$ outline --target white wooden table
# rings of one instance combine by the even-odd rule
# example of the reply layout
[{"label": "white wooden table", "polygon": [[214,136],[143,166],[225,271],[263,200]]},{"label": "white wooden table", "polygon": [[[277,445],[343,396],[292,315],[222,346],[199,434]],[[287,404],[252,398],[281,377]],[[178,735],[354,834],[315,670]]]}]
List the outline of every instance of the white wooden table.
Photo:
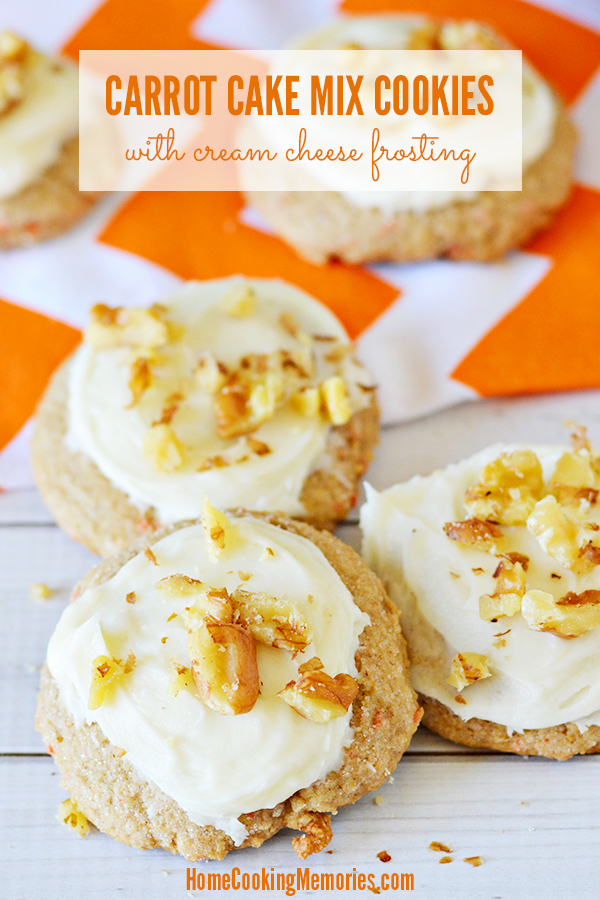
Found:
[{"label": "white wooden table", "polygon": [[[378,885],[381,873],[414,873],[414,897],[471,900],[584,900],[600,898],[600,757],[577,758],[564,762],[469,751],[420,730],[390,782],[377,793],[383,802],[375,804],[371,795],[339,813],[333,822],[334,837],[330,850],[308,860],[312,873],[372,873]],[[65,604],[70,587],[96,559],[59,531],[34,491],[0,495],[0,824],[0,900],[83,900],[89,898],[159,900],[187,897],[185,860],[162,851],[136,851],[94,830],[83,840],[55,821],[57,806],[65,797],[56,768],[32,726],[38,677],[49,635]],[[369,480],[379,488],[418,473],[425,474],[497,440],[555,442],[566,440],[564,421],[571,418],[589,427],[591,437],[600,445],[600,392],[472,403],[385,431]],[[283,832],[258,850],[234,852],[223,863],[195,863],[196,873],[230,873],[236,865],[243,872],[295,871],[299,863],[291,847],[291,832]],[[30,598],[30,585],[44,581],[56,592],[45,603]],[[433,840],[452,847],[452,863],[440,865],[441,854],[427,849]],[[359,538],[355,521],[340,528],[340,536],[357,547]],[[339,896],[370,896],[369,891],[336,891]],[[480,855],[484,863],[475,869],[463,859]],[[388,850],[392,861],[382,864],[376,854]],[[277,892],[260,890],[243,896],[271,896]]]}]

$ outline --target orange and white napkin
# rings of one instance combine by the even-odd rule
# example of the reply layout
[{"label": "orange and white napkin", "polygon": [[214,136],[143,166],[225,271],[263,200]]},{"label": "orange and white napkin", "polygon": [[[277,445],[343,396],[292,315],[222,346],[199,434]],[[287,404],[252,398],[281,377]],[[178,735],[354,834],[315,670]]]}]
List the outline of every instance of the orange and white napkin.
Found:
[{"label": "orange and white napkin", "polygon": [[470,398],[600,387],[600,9],[596,0],[551,0],[567,17],[519,0],[323,0],[105,0],[68,0],[51,6],[40,0],[1,11],[0,27],[11,27],[44,49],[62,50],[76,59],[79,48],[167,49],[217,46],[275,49],[301,31],[323,24],[338,14],[402,11],[487,21],[508,37],[558,89],[570,106],[581,136],[574,195],[551,228],[522,250],[495,264],[437,261],[406,266],[315,266],[303,261],[276,237],[236,193],[145,193],[107,197],[87,221],[68,235],[46,244],[0,254],[0,486],[6,490],[31,486],[27,445],[34,408],[53,369],[76,345],[91,304],[128,305],[153,302],[184,279],[219,277],[235,273],[281,277],[299,285],[330,305],[358,342],[359,354],[378,380],[385,422],[400,422]]}]

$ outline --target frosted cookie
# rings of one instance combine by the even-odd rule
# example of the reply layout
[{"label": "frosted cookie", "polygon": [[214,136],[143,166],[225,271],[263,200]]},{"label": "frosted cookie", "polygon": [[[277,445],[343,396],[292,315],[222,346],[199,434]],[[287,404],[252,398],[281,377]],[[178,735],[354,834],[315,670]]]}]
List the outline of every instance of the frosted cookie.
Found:
[{"label": "frosted cookie", "polygon": [[[559,99],[533,68],[524,61],[523,96],[523,175],[521,191],[495,191],[482,189],[465,192],[439,191],[389,191],[337,190],[333,175],[328,185],[325,167],[319,176],[325,190],[294,190],[293,182],[287,191],[249,191],[246,196],[276,231],[304,257],[318,264],[336,258],[352,264],[378,260],[406,262],[443,256],[459,260],[492,260],[523,244],[548,225],[569,195],[576,133]],[[472,22],[445,22],[413,16],[379,16],[348,17],[294,44],[301,49],[392,49],[472,49],[507,46],[486,26]],[[326,145],[325,120],[319,122],[320,145]],[[272,123],[264,116],[257,126],[267,132]],[[370,146],[371,122],[363,122]],[[453,128],[458,140],[462,128],[460,120]],[[331,134],[330,146],[336,145],[336,134]],[[497,177],[497,172],[489,172],[490,179]]]},{"label": "frosted cookie", "polygon": [[259,511],[277,510],[320,526],[333,528],[355,502],[358,480],[368,464],[378,437],[378,415],[372,381],[354,358],[352,346],[340,322],[327,308],[300,290],[278,280],[233,278],[190,284],[151,309],[117,309],[95,306],[81,347],[57,374],[40,406],[33,444],[34,470],[44,498],[64,530],[104,556],[125,547],[141,533],[162,524],[198,517],[204,494],[223,507],[242,507]]},{"label": "frosted cookie", "polygon": [[56,236],[67,230],[87,212],[96,199],[96,194],[79,191],[78,95],[78,80],[77,67],[68,61],[55,59],[37,51],[11,32],[0,32],[0,249],[22,246]]},{"label": "frosted cookie", "polygon": [[421,714],[408,679],[406,653],[396,610],[377,579],[355,552],[329,534],[280,516],[225,515],[206,502],[202,522],[178,524],[99,565],[78,586],[51,639],[38,703],[37,726],[62,773],[62,784],[71,795],[70,811],[83,830],[87,819],[122,842],[141,848],[164,847],[189,859],[222,858],[234,847],[257,846],[285,826],[305,833],[292,842],[301,859],[324,848],[331,839],[330,815],[381,785],[389,777],[410,741]]},{"label": "frosted cookie", "polygon": [[572,450],[556,446],[495,446],[427,477],[418,477],[379,493],[370,488],[360,517],[364,535],[363,554],[400,608],[411,661],[411,679],[425,709],[424,721],[432,730],[458,743],[527,755],[534,754],[560,759],[600,751],[600,510],[597,501],[600,485],[600,460],[580,430]]}]

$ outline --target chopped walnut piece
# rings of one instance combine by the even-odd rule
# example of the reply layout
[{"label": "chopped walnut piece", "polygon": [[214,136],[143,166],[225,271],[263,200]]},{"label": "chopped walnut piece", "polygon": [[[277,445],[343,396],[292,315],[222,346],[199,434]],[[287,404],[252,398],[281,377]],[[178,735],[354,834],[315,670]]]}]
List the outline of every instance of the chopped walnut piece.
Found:
[{"label": "chopped walnut piece", "polygon": [[209,708],[222,715],[239,715],[250,711],[256,702],[259,692],[259,681],[255,640],[243,628],[234,624],[223,624],[202,620],[198,626],[188,630],[187,644],[191,662],[192,675],[201,701]]},{"label": "chopped walnut piece", "polygon": [[85,340],[96,349],[105,349],[117,347],[139,347],[150,350],[165,345],[169,339],[169,329],[164,317],[164,308],[155,305],[150,308],[111,308],[101,303],[92,308],[89,323],[84,333]]},{"label": "chopped walnut piece", "polygon": [[162,409],[160,417],[152,423],[153,425],[170,424],[174,416],[178,410],[181,402],[184,398],[183,392],[175,392],[167,397],[165,404]]},{"label": "chopped walnut piece", "polygon": [[243,318],[252,314],[256,308],[256,294],[253,288],[247,284],[241,284],[233,287],[224,294],[220,301],[222,306],[228,315],[235,318]]},{"label": "chopped walnut piece", "polygon": [[229,457],[221,455],[215,455],[207,458],[196,468],[198,472],[208,471],[215,468],[223,468],[232,465],[232,461]]},{"label": "chopped walnut piece", "polygon": [[204,497],[201,509],[201,516],[209,553],[213,559],[217,559],[225,547],[227,531],[231,529],[231,523],[226,514],[216,508]]},{"label": "chopped walnut piece", "polygon": [[185,688],[195,695],[196,691],[192,673],[189,667],[173,663],[174,667],[171,672],[169,678],[168,692],[170,696],[175,697]]},{"label": "chopped walnut piece", "polygon": [[151,548],[152,547],[147,546],[144,551],[144,554],[149,561],[156,566],[160,566],[155,555]]},{"label": "chopped walnut piece", "polygon": [[199,386],[211,394],[216,394],[225,384],[229,376],[229,370],[225,364],[217,360],[211,352],[207,350],[202,352],[198,360],[194,375]]},{"label": "chopped walnut piece", "polygon": [[177,598],[195,596],[206,592],[206,585],[202,582],[182,574],[173,574],[162,579],[155,583],[155,588],[170,597]]},{"label": "chopped walnut piece", "polygon": [[381,862],[386,863],[392,860],[392,858],[390,854],[386,851],[382,851],[377,854],[377,857]]},{"label": "chopped walnut piece", "polygon": [[519,450],[509,453],[504,453],[483,468],[479,482],[468,489],[464,497],[464,505],[471,516],[507,525],[515,525],[524,524],[536,503],[542,497],[544,488],[541,464],[532,450]]},{"label": "chopped walnut piece", "polygon": [[314,722],[325,723],[334,718],[344,716],[355,698],[358,691],[358,686],[355,680],[350,675],[342,673],[337,675],[333,678],[322,671],[312,670],[299,675],[297,681],[290,681],[278,695],[300,715]]},{"label": "chopped walnut piece", "polygon": [[587,428],[574,422],[566,422],[566,427],[572,428],[570,436],[573,450],[576,453],[581,450],[586,450],[591,452],[592,448],[591,444],[587,436]]},{"label": "chopped walnut piece", "polygon": [[135,656],[131,651],[125,663],[120,660],[104,655],[100,655],[93,660],[92,667],[92,677],[88,705],[88,709],[93,710],[100,707],[104,701],[111,687],[119,682],[123,676],[131,672],[135,665]]},{"label": "chopped walnut piece", "polygon": [[502,558],[506,559],[513,564],[518,563],[520,564],[525,572],[527,571],[529,563],[529,557],[516,551],[512,551],[502,554]]},{"label": "chopped walnut piece", "polygon": [[247,581],[252,577],[252,573],[247,573],[240,570],[239,572],[238,570],[238,577],[243,581]]},{"label": "chopped walnut piece", "polygon": [[283,312],[279,317],[279,323],[284,330],[292,337],[296,337],[300,330],[300,325],[293,315],[287,312]]},{"label": "chopped walnut piece", "polygon": [[498,38],[494,33],[479,22],[471,21],[455,21],[445,23],[440,26],[439,47],[445,50],[492,50],[502,48]]},{"label": "chopped walnut piece", "polygon": [[482,655],[469,652],[455,654],[453,658],[450,673],[447,682],[459,691],[468,685],[480,680],[491,677],[492,673],[489,670],[486,657]]},{"label": "chopped walnut piece", "polygon": [[144,436],[143,445],[143,454],[146,460],[158,471],[168,473],[178,468],[183,463],[183,449],[170,425],[163,423],[151,426]]},{"label": "chopped walnut piece", "polygon": [[314,373],[314,360],[310,349],[304,348],[295,351],[281,350],[268,354],[250,354],[242,359],[238,369],[231,373],[226,383],[217,393],[214,403],[214,410],[217,423],[217,433],[221,438],[228,439],[253,432],[262,424],[272,418],[275,413]]},{"label": "chopped walnut piece", "polygon": [[452,857],[448,856],[444,856],[439,859],[439,863],[441,864],[445,864],[453,862]]},{"label": "chopped walnut piece", "polygon": [[306,662],[299,665],[298,670],[299,674],[303,674],[306,672],[323,670],[324,666],[321,660],[317,657],[313,657]]},{"label": "chopped walnut piece", "polygon": [[151,384],[152,380],[152,375],[148,361],[146,357],[140,357],[133,361],[128,385],[131,391],[132,399],[127,408],[132,408],[139,400],[143,395]]},{"label": "chopped walnut piece", "polygon": [[592,543],[586,540],[585,529],[581,524],[568,518],[554,496],[549,495],[537,503],[527,521],[527,528],[536,538],[544,551],[562,566],[580,574],[590,571],[597,563]]},{"label": "chopped walnut piece", "polygon": [[487,551],[495,550],[503,538],[503,532],[493,523],[474,518],[462,521],[445,523],[444,531],[448,538],[456,542],[472,548]]},{"label": "chopped walnut piece", "polygon": [[429,849],[438,852],[442,852],[449,853],[453,852],[450,847],[440,842],[434,841],[429,845]]},{"label": "chopped walnut piece", "polygon": [[470,857],[464,858],[464,861],[475,867],[482,865],[483,861],[480,856]]},{"label": "chopped walnut piece", "polygon": [[9,31],[2,31],[0,35],[0,116],[4,116],[14,108],[23,98],[25,87],[25,62],[30,50],[29,45],[23,40]]},{"label": "chopped walnut piece", "polygon": [[81,837],[85,837],[89,832],[90,828],[90,824],[87,818],[79,809],[74,800],[69,798],[59,804],[57,818],[64,824],[68,826],[78,833]]},{"label": "chopped walnut piece", "polygon": [[431,21],[419,26],[410,31],[406,47],[407,50],[426,50],[441,49],[439,41],[440,31],[441,27],[439,23]]},{"label": "chopped walnut piece", "polygon": [[531,590],[524,595],[520,612],[531,630],[548,632],[562,638],[574,638],[600,626],[600,590],[588,590],[578,594],[570,592],[556,602],[552,594],[537,590]]},{"label": "chopped walnut piece", "polygon": [[493,594],[484,594],[479,599],[479,607],[480,617],[485,620],[490,621],[502,616],[512,616],[519,612],[522,598],[526,589],[526,582],[525,573],[520,563],[513,564],[507,560],[503,559],[499,563],[497,576],[498,580]]},{"label": "chopped walnut piece", "polygon": [[298,857],[303,860],[312,854],[323,850],[330,842],[333,836],[330,824],[330,816],[320,812],[306,812],[299,816],[297,827],[306,833],[292,840],[292,845]]},{"label": "chopped walnut piece", "polygon": [[320,387],[323,405],[329,420],[334,426],[340,426],[346,424],[352,416],[352,408],[346,385],[343,379],[339,376],[332,376],[321,383]]},{"label": "chopped walnut piece", "polygon": [[126,596],[126,602],[130,604],[135,604],[136,600],[136,595],[134,591],[130,591]]},{"label": "chopped walnut piece", "polygon": [[249,435],[246,436],[246,441],[250,450],[255,454],[259,456],[269,455],[272,451],[269,445],[262,441],[256,439]]},{"label": "chopped walnut piece", "polygon": [[577,452],[566,452],[558,460],[549,482],[549,491],[561,505],[579,505],[582,500],[592,504],[597,501],[600,479],[592,464],[592,459],[588,450],[582,449]]},{"label": "chopped walnut piece", "polygon": [[312,629],[295,604],[289,601],[277,598],[265,593],[250,593],[238,588],[231,595],[235,609],[236,619],[258,642],[277,648],[287,650],[295,655],[305,649],[313,639]]},{"label": "chopped walnut piece", "polygon": [[303,415],[313,417],[319,416],[321,412],[321,393],[318,387],[304,387],[292,396],[291,401],[292,407]]}]

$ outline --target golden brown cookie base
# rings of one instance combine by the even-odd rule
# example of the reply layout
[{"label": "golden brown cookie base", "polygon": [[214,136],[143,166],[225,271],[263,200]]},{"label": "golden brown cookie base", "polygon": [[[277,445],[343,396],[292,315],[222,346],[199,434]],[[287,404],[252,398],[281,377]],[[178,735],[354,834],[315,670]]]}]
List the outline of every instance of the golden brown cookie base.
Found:
[{"label": "golden brown cookie base", "polygon": [[[130,503],[125,493],[114,486],[88,457],[68,450],[65,441],[68,423],[68,360],[57,370],[38,408],[36,425],[32,441],[32,457],[34,473],[43,498],[59,524],[69,535],[100,555],[109,556],[132,543],[141,533],[150,533],[159,526],[153,509],[142,512]],[[307,476],[300,499],[308,513],[304,519],[318,528],[334,529],[356,503],[359,480],[372,458],[379,436],[379,416],[374,395],[370,406],[358,413],[344,426],[330,429],[323,467]]]},{"label": "golden brown cookie base", "polygon": [[564,760],[578,754],[587,754],[600,752],[600,726],[591,726],[582,733],[574,723],[539,729],[526,729],[523,734],[514,734],[509,736],[505,727],[494,722],[474,718],[464,722],[443,704],[427,696],[419,695],[419,700],[424,709],[423,722],[430,730],[458,744],[479,748],[483,748],[522,755],[536,755],[560,760]]},{"label": "golden brown cookie base", "polygon": [[0,201],[0,250],[24,246],[58,236],[68,230],[89,211],[99,197],[99,193],[79,191],[79,138],[71,138],[64,146],[59,159],[34,182],[12,196]]},{"label": "golden brown cookie base", "polygon": [[[400,630],[398,610],[387,597],[379,580],[350,548],[326,532],[318,532],[306,525],[277,515],[263,515],[266,520],[311,540],[324,554],[351,593],[358,607],[369,615],[372,623],[363,630],[355,659],[358,672],[359,692],[353,706],[354,739],[346,750],[340,768],[312,786],[299,791],[272,810],[261,810],[239,817],[249,831],[243,846],[257,846],[285,826],[307,833],[295,846],[301,858],[324,847],[330,838],[329,815],[384,783],[396,766],[417,727],[421,714],[408,678],[406,646]],[[46,668],[42,674],[36,724],[62,773],[62,785],[72,796],[81,810],[97,827],[123,842],[139,848],[159,847],[183,854],[190,861],[206,858],[223,858],[234,846],[232,839],[212,826],[202,827],[192,823],[185,812],[154,785],[141,780],[125,756],[115,756],[115,750],[97,725],[77,727],[60,700],[56,684]],[[179,523],[139,542],[137,546],[97,565],[75,588],[74,597],[91,585],[104,583],[144,546],[189,523]]]},{"label": "golden brown cookie base", "polygon": [[524,171],[521,192],[481,192],[476,198],[419,213],[410,211],[392,213],[354,206],[337,192],[248,192],[247,198],[274,228],[300,255],[317,264],[336,259],[353,264],[374,261],[408,262],[443,257],[459,260],[497,260],[510,250],[522,246],[551,222],[556,212],[568,198],[577,132],[560,104],[554,138],[547,150]]}]

